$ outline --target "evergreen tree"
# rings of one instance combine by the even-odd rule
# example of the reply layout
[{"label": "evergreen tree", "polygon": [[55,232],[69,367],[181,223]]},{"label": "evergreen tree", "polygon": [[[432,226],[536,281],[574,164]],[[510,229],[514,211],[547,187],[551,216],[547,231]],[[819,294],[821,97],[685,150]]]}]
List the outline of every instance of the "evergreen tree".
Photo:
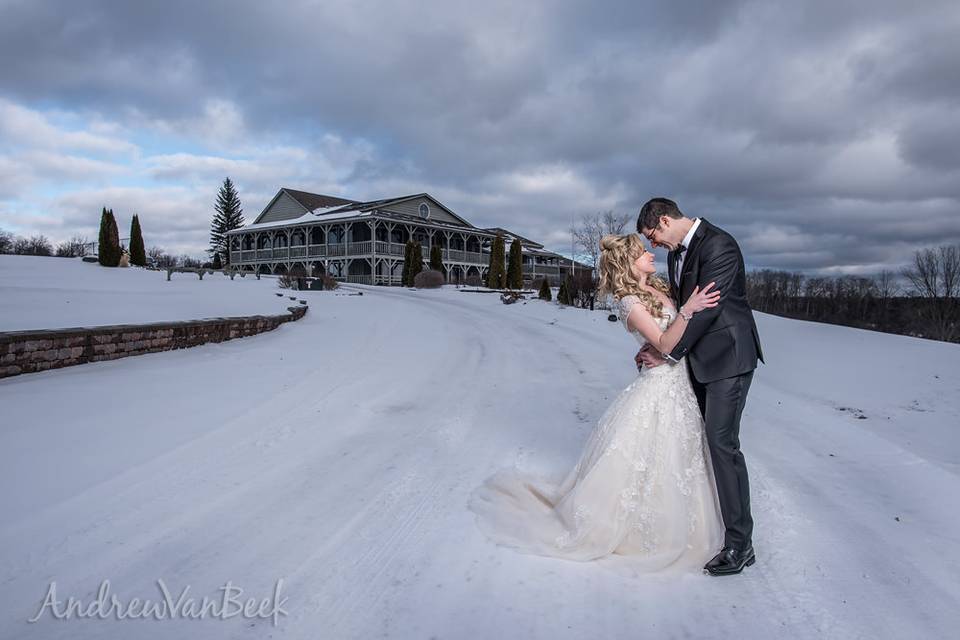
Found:
[{"label": "evergreen tree", "polygon": [[557,303],[564,305],[570,305],[569,295],[569,291],[566,278],[561,282],[557,297]]},{"label": "evergreen tree", "polygon": [[107,212],[105,207],[103,207],[99,228],[98,241],[98,261],[100,265],[106,266],[109,260],[108,231],[109,225],[107,217]]},{"label": "evergreen tree", "polygon": [[424,269],[422,246],[419,242],[414,242],[411,250],[412,254],[411,267],[409,276],[410,282],[410,286],[414,286],[414,280],[417,274],[418,274]]},{"label": "evergreen tree", "polygon": [[506,287],[512,289],[523,289],[522,257],[522,248],[520,240],[515,238],[511,244],[509,255]]},{"label": "evergreen tree", "polygon": [[104,207],[102,213],[98,241],[98,260],[100,264],[104,266],[115,267],[119,265],[121,254],[118,229],[112,209],[108,210]]},{"label": "evergreen tree", "polygon": [[552,301],[552,295],[548,280],[545,276],[541,282],[538,298],[542,300],[548,301]]},{"label": "evergreen tree", "polygon": [[447,275],[442,260],[442,248],[438,245],[433,245],[431,249],[430,262],[430,269]]},{"label": "evergreen tree", "polygon": [[211,223],[210,246],[208,253],[221,255],[223,264],[229,264],[229,250],[227,232],[242,227],[245,223],[239,197],[233,182],[228,176],[220,187],[215,205],[215,214]]},{"label": "evergreen tree", "polygon": [[220,254],[216,253],[213,260],[212,264],[212,268],[218,270],[223,268],[223,263],[222,265]]},{"label": "evergreen tree", "polygon": [[504,240],[502,235],[498,234],[492,243],[491,247],[490,260],[487,278],[487,287],[494,289],[503,288],[505,276],[504,269]]},{"label": "evergreen tree", "polygon": [[130,239],[130,246],[129,250],[130,256],[130,264],[138,266],[146,266],[146,256],[144,243],[141,228],[137,214],[134,214],[131,222]]},{"label": "evergreen tree", "polygon": [[412,286],[412,278],[410,277],[410,273],[412,264],[413,246],[413,240],[408,240],[405,246],[405,250],[403,268],[402,277],[401,281],[403,286]]}]

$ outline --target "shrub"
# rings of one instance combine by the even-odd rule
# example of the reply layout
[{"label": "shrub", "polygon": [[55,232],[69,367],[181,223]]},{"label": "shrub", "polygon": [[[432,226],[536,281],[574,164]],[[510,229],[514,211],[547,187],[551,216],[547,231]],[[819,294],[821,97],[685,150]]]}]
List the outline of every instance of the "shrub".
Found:
[{"label": "shrub", "polygon": [[[313,271],[314,275],[314,279],[321,281],[324,290],[332,290],[339,287],[338,281],[326,271],[319,267],[314,267]],[[290,275],[286,274],[280,277],[280,286],[284,288],[294,288],[297,277],[305,277],[305,271],[303,275],[298,275],[297,266],[291,269]],[[284,282],[293,282],[289,286],[284,286]]]},{"label": "shrub", "polygon": [[542,278],[541,283],[539,290],[538,298],[542,300],[548,301],[552,301],[552,293],[550,288],[548,278]]},{"label": "shrub", "polygon": [[443,275],[440,271],[430,270],[424,270],[414,276],[414,286],[417,288],[440,288],[444,283],[444,279]]},{"label": "shrub", "polygon": [[557,300],[558,304],[565,305],[570,305],[571,303],[569,293],[569,289],[566,277],[561,283],[559,289],[557,296]]},{"label": "shrub", "polygon": [[335,289],[339,287],[339,282],[332,276],[328,272],[324,271],[320,277],[323,283],[324,290],[330,290]]},{"label": "shrub", "polygon": [[566,280],[568,303],[574,306],[593,309],[596,296],[596,289],[597,283],[593,278],[591,273],[584,271],[579,271],[574,275],[568,276]]}]

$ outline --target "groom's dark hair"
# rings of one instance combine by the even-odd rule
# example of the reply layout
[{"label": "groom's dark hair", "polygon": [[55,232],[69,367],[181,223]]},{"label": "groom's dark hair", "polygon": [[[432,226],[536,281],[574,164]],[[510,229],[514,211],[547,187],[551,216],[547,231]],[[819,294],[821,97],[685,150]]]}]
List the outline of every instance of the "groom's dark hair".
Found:
[{"label": "groom's dark hair", "polygon": [[637,221],[637,232],[642,233],[643,229],[652,229],[656,228],[662,216],[678,219],[684,216],[675,202],[669,199],[661,197],[657,197],[649,200],[641,207]]}]

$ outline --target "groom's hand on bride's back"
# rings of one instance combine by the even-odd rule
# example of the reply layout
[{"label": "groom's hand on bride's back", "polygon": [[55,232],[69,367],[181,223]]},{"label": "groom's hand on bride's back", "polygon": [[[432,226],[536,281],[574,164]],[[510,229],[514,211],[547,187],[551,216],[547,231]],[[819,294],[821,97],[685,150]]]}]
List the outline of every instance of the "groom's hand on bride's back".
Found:
[{"label": "groom's hand on bride's back", "polygon": [[667,360],[655,349],[651,345],[647,344],[642,347],[635,357],[635,362],[639,371],[644,366],[649,368],[658,366],[662,364]]}]

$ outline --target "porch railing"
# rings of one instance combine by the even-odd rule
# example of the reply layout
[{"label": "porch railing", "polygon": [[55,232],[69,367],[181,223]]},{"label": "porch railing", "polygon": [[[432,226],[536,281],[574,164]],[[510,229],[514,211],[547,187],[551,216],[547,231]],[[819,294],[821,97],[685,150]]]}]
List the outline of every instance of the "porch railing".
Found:
[{"label": "porch railing", "polygon": [[[346,257],[361,255],[370,255],[374,248],[378,255],[399,257],[404,255],[405,244],[374,241],[345,243],[300,245],[286,248],[231,251],[231,262],[235,264],[244,263],[267,262],[276,260],[309,258]],[[489,262],[489,254],[452,249],[442,251],[443,262],[486,266]],[[567,271],[570,267],[566,265],[562,266],[542,264],[523,264],[523,274],[558,275],[563,271]],[[429,246],[422,246],[424,260],[429,260]]]},{"label": "porch railing", "polygon": [[364,255],[372,253],[372,241],[364,241],[362,242],[351,242],[347,244],[347,255]]}]

